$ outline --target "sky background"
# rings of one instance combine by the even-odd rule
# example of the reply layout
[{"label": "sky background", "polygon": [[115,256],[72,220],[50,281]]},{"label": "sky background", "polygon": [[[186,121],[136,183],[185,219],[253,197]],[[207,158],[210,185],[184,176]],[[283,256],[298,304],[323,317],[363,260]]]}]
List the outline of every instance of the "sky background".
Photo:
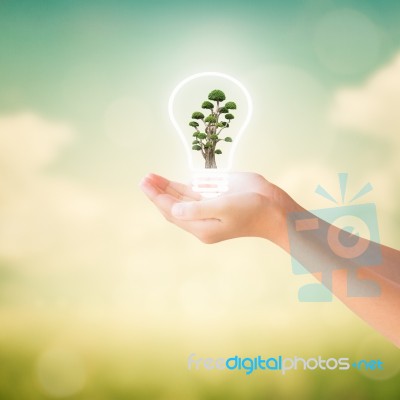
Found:
[{"label": "sky background", "polygon": [[[284,189],[308,210],[333,206],[313,192],[319,183],[335,197],[339,198],[338,172],[349,172],[349,197],[369,181],[375,189],[356,204],[376,202],[381,240],[389,246],[400,248],[400,157],[400,23],[400,3],[389,1],[201,1],[8,1],[0,0],[0,392],[6,398],[34,399],[66,397],[74,399],[168,399],[277,398],[321,398],[322,386],[333,399],[343,389],[360,399],[397,397],[399,352],[339,303],[298,303],[297,290],[312,277],[292,275],[290,258],[271,244],[251,237],[208,246],[165,222],[137,187],[144,174],[155,172],[176,180],[188,181],[190,176],[183,148],[166,114],[169,94],[182,79],[194,73],[213,70],[233,75],[247,87],[254,101],[254,116],[236,152],[234,169],[258,172]],[[191,352],[206,357],[228,356],[233,354],[316,355],[384,358],[388,367],[381,376],[358,372],[322,374],[297,372],[285,377],[187,371],[185,362]]]}]

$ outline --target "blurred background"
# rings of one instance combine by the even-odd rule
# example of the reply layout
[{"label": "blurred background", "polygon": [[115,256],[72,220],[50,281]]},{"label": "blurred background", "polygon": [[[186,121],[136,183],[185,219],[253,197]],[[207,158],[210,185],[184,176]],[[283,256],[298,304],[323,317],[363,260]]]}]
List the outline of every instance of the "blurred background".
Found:
[{"label": "blurred background", "polygon": [[[9,400],[66,398],[87,400],[124,399],[192,400],[203,399],[335,399],[340,395],[354,399],[399,399],[399,351],[336,300],[329,303],[299,303],[296,293],[302,284],[314,282],[311,276],[293,275],[289,255],[261,239],[245,238],[209,246],[168,224],[138,189],[138,183],[149,171],[187,182],[189,175],[184,150],[167,116],[167,101],[172,90],[185,76],[214,69],[234,76],[246,85],[254,100],[254,116],[237,150],[234,169],[259,172],[288,192],[307,209],[331,207],[331,203],[313,192],[319,183],[339,199],[338,172],[349,172],[348,193],[352,196],[368,181],[375,189],[358,201],[377,204],[381,242],[400,249],[400,112],[400,3],[392,1],[352,0],[177,1],[16,1],[0,0],[0,398]],[[259,356],[380,358],[385,364],[385,371],[296,371],[283,375],[267,372],[188,371],[186,358],[193,352],[199,357]]]}]

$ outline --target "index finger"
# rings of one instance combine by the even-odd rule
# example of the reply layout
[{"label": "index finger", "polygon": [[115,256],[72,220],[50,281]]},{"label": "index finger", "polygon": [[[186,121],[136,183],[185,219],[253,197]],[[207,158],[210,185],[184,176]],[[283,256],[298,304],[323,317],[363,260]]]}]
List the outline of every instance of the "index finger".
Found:
[{"label": "index finger", "polygon": [[156,174],[151,174],[147,177],[163,191],[179,199],[183,200],[187,199],[194,200],[201,200],[201,195],[198,193],[193,191],[190,186],[182,183],[171,181],[163,177]]}]

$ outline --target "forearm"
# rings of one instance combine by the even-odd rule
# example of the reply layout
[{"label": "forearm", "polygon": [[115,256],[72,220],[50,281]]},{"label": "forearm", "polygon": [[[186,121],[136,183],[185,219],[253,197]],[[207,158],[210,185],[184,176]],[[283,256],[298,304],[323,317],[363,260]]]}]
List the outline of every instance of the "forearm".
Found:
[{"label": "forearm", "polygon": [[366,280],[374,280],[380,288],[380,295],[376,297],[350,297],[347,292],[347,271],[343,270],[333,271],[333,294],[338,298],[350,309],[375,329],[381,333],[400,348],[400,290],[398,286],[391,283],[378,275],[372,273],[370,267],[360,268],[357,275],[359,279]]},{"label": "forearm", "polygon": [[[340,229],[328,224],[324,221],[318,219],[319,228],[324,227],[324,230],[314,229],[306,224],[316,224],[317,217],[305,210],[291,199],[285,198],[280,213],[280,228],[272,240],[298,261],[329,289],[338,298],[365,321],[388,338],[399,347],[400,345],[400,292],[399,277],[400,253],[393,249],[359,238],[360,243],[365,246],[372,246],[374,252],[379,252],[380,257],[379,264],[366,266],[358,263],[351,258],[339,257],[340,252],[333,248],[324,235],[328,230],[339,237]],[[302,222],[301,230],[297,229],[296,222],[291,216],[304,214],[305,218]],[[366,283],[375,284],[381,293],[371,293]]]}]

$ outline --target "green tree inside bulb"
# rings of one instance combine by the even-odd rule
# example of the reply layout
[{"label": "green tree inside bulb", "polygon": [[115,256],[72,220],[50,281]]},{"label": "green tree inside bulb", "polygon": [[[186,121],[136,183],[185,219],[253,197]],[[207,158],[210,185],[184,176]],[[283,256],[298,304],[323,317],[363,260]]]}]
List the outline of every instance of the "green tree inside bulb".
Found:
[{"label": "green tree inside bulb", "polygon": [[[228,136],[222,138],[221,132],[225,129],[229,128],[231,122],[235,117],[229,111],[236,109],[236,104],[231,101],[222,104],[226,98],[225,94],[221,90],[215,89],[208,94],[208,101],[202,103],[201,108],[210,114],[206,116],[201,112],[197,111],[192,113],[192,121],[189,122],[189,126],[193,127],[196,130],[193,134],[194,140],[192,143],[192,150],[201,152],[205,162],[205,168],[217,168],[215,154],[222,154],[221,150],[217,148],[217,144],[221,141],[232,142],[232,138]],[[199,129],[199,119],[204,124],[204,133]],[[220,121],[224,117],[226,121]]]}]

